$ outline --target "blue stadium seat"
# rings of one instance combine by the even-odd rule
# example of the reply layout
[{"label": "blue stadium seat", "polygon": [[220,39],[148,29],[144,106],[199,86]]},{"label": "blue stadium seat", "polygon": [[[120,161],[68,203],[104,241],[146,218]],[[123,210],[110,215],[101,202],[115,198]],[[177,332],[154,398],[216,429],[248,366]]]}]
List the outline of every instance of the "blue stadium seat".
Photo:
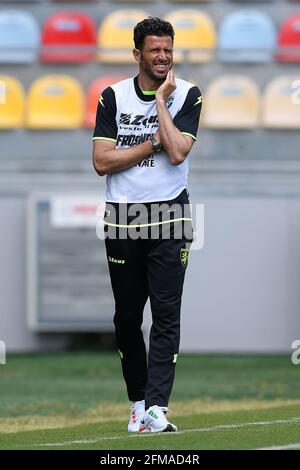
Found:
[{"label": "blue stadium seat", "polygon": [[5,10],[0,12],[0,43],[1,47],[0,52],[0,63],[29,63],[33,62],[37,59],[38,49],[40,41],[40,33],[38,24],[33,16],[29,13],[17,10]]},{"label": "blue stadium seat", "polygon": [[256,63],[271,62],[276,44],[276,32],[274,26],[270,17],[261,11],[255,10],[239,10],[229,14],[224,20],[220,27],[219,38],[219,60],[226,62],[258,62]]},{"label": "blue stadium seat", "polygon": [[[25,4],[36,3],[44,1],[45,0],[14,0],[14,3],[23,3]],[[10,3],[9,0],[0,0],[0,4],[3,3]],[[12,1],[11,3],[13,3]]]}]

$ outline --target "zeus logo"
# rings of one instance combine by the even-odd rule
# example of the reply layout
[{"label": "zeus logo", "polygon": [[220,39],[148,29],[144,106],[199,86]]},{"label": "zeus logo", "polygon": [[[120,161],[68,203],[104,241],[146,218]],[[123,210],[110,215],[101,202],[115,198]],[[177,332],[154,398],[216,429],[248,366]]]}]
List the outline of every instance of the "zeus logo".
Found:
[{"label": "zeus logo", "polygon": [[121,113],[119,124],[122,124],[129,125],[130,123],[131,118],[132,114],[127,114]]},{"label": "zeus logo", "polygon": [[139,126],[144,125],[142,126],[147,127],[151,124],[158,123],[158,116],[156,115],[147,117],[146,119],[144,115],[136,115],[132,117],[132,114],[127,114],[121,113],[120,118],[119,124],[129,125],[134,126]]}]

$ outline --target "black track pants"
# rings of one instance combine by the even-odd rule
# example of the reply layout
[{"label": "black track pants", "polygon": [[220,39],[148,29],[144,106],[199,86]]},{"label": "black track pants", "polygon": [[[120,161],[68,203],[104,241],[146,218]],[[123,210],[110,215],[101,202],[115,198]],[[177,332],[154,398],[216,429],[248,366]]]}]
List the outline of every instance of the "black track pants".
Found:
[{"label": "black track pants", "polygon": [[[180,313],[182,292],[187,261],[188,250],[192,240],[192,226],[190,221],[175,221],[169,223],[170,239],[150,239],[150,233],[148,239],[131,239],[129,235],[124,239],[110,237],[110,228],[106,226],[106,235],[105,242],[111,281],[115,302],[115,312],[114,319],[117,347],[120,354],[124,378],[126,383],[129,400],[134,401],[145,399],[147,408],[152,405],[167,406],[173,386],[177,356],[179,351],[180,329]],[[149,296],[152,315],[148,361],[141,327],[143,319],[143,310]],[[171,202],[178,200],[188,205],[188,197],[185,190],[181,195]],[[175,233],[180,223],[183,234],[179,239],[175,238]]]}]

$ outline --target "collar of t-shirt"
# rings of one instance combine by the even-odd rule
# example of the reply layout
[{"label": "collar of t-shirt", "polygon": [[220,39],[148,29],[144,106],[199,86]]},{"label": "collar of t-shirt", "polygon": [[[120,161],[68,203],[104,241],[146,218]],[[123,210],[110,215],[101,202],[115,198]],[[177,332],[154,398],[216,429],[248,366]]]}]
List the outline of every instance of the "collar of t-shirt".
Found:
[{"label": "collar of t-shirt", "polygon": [[134,77],[134,84],[136,93],[141,100],[149,102],[155,100],[155,95],[156,91],[145,91],[141,90],[141,89],[138,82],[138,75]]}]

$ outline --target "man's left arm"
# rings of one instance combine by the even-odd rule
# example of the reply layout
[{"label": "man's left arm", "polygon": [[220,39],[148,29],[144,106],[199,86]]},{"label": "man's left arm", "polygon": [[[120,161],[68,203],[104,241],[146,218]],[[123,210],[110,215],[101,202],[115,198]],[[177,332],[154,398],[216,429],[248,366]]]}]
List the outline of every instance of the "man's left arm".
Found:
[{"label": "man's left arm", "polygon": [[176,87],[175,79],[172,70],[170,70],[166,80],[161,86],[156,94],[156,101],[159,124],[159,129],[158,136],[165,150],[169,157],[172,164],[177,165],[183,162],[189,153],[194,142],[195,142],[198,128],[201,109],[202,99],[200,91],[197,86],[191,87],[187,94],[184,104],[173,120],[169,112],[167,105],[167,100]]}]

